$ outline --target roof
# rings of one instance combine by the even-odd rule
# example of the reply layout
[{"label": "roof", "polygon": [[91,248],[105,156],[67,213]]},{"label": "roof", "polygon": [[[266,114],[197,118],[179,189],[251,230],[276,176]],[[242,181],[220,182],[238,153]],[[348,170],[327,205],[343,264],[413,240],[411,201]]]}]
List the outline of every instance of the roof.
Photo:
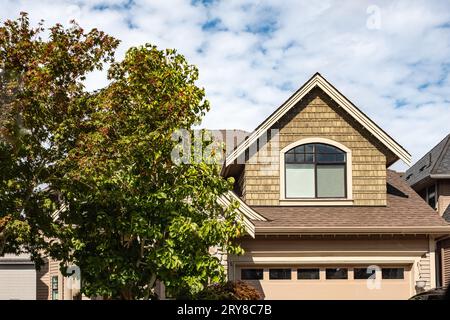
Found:
[{"label": "roof", "polygon": [[450,232],[450,225],[425,203],[400,176],[396,171],[387,170],[387,206],[264,206],[250,206],[254,210],[269,220],[267,221],[254,221],[256,234],[306,234],[343,233],[347,234],[356,233],[441,233]]},{"label": "roof", "polygon": [[[408,182],[412,186],[433,175],[448,175],[450,178],[450,133],[446,137],[427,153],[411,167],[406,171],[405,178]],[[437,178],[436,176],[431,178]]]},{"label": "roof", "polygon": [[17,255],[13,254],[6,254],[2,257],[0,257],[0,265],[15,265],[19,264],[24,265],[32,265],[35,263],[33,262],[32,262],[29,254],[21,254]]},{"label": "roof", "polygon": [[267,221],[267,219],[259,214],[255,211],[246,205],[234,192],[230,191],[218,198],[218,203],[224,207],[228,207],[233,201],[237,201],[239,203],[238,212],[245,229],[248,234],[253,237],[255,236],[255,227],[253,221]]},{"label": "roof", "polygon": [[442,216],[444,220],[445,219],[448,222],[450,223],[450,203],[444,212]]},{"label": "roof", "polygon": [[231,153],[226,158],[225,166],[230,165],[255,142],[283,116],[301,100],[306,95],[314,88],[319,87],[326,93],[350,115],[373,135],[377,139],[390,150],[400,159],[409,165],[411,161],[411,156],[406,150],[369,118],[323,77],[317,72],[286,101],[254,130],[249,137],[245,140]]}]

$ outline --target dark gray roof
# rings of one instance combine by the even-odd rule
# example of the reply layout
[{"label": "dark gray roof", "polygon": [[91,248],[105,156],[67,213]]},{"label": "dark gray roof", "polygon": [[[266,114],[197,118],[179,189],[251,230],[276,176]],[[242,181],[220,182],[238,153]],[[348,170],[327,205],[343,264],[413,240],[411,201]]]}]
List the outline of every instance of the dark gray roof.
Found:
[{"label": "dark gray roof", "polygon": [[450,205],[448,205],[448,206],[444,212],[442,217],[448,222],[450,223]]},{"label": "dark gray roof", "polygon": [[428,152],[419,160],[411,167],[407,170],[404,176],[409,185],[414,185],[433,174],[450,174],[450,134],[449,134],[432,149]]}]

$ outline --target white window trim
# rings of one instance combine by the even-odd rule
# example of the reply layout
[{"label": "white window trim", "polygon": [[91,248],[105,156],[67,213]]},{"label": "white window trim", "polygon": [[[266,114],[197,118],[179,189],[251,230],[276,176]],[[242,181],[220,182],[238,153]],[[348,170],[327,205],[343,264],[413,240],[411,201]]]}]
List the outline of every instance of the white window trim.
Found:
[{"label": "white window trim", "polygon": [[[299,140],[284,147],[280,152],[279,158],[280,160],[279,166],[280,170],[280,205],[321,205],[326,206],[333,205],[353,205],[352,180],[352,153],[350,149],[341,143],[329,139],[317,137],[312,137]],[[324,143],[338,148],[346,152],[346,180],[347,198],[331,198],[309,199],[297,198],[299,199],[291,198],[287,199],[285,196],[285,153],[291,149],[300,145],[307,144],[312,143]]]}]

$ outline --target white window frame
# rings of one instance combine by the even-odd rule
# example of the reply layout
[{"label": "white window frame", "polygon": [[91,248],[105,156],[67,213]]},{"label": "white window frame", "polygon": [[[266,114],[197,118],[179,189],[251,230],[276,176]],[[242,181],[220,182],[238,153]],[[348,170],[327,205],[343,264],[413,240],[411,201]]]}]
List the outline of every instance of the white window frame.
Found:
[{"label": "white window frame", "polygon": [[[353,205],[352,178],[352,154],[351,149],[336,141],[329,139],[317,137],[312,137],[299,140],[286,146],[280,150],[279,160],[280,159],[279,167],[280,169],[280,205]],[[346,182],[347,198],[313,198],[309,199],[299,198],[286,198],[285,193],[285,153],[295,147],[306,144],[310,144],[313,143],[319,143],[331,145],[340,149],[346,153]]]}]

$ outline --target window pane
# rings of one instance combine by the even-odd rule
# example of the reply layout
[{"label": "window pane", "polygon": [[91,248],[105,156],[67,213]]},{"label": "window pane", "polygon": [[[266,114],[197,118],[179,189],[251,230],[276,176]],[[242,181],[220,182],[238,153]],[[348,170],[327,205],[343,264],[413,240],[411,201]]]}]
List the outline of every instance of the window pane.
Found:
[{"label": "window pane", "polygon": [[304,153],[304,147],[305,149],[304,145],[302,145],[295,148],[295,153]]},{"label": "window pane", "polygon": [[58,300],[59,298],[59,287],[58,289],[59,283],[58,276],[52,276],[51,281],[52,296],[52,300]]},{"label": "window pane", "polygon": [[317,144],[316,147],[316,153],[341,153],[343,152],[339,149],[335,147],[327,145],[321,144]]},{"label": "window pane", "polygon": [[432,198],[431,196],[428,200],[428,204],[434,209],[436,208],[436,200],[434,195]]},{"label": "window pane", "polygon": [[347,279],[348,277],[348,270],[345,268],[327,268],[326,271],[326,279]]},{"label": "window pane", "polygon": [[285,154],[285,162],[288,163],[295,163],[295,155],[293,154]]},{"label": "window pane", "polygon": [[263,278],[263,269],[241,269],[241,280],[262,280]]},{"label": "window pane", "polygon": [[336,159],[336,154],[317,154],[317,162],[320,163],[320,162],[331,163],[337,162]]},{"label": "window pane", "polygon": [[305,155],[305,162],[309,162],[310,163],[314,162],[314,154],[310,153],[306,154]]},{"label": "window pane", "polygon": [[314,279],[320,279],[319,269],[318,268],[315,268],[311,269],[298,269],[297,272],[297,279],[309,279],[307,280]]},{"label": "window pane", "polygon": [[269,269],[269,279],[274,280],[286,280],[291,279],[291,269]]},{"label": "window pane", "polygon": [[317,183],[318,197],[345,197],[345,165],[317,165]]},{"label": "window pane", "polygon": [[343,154],[336,154],[336,162],[344,162],[346,161],[345,157],[345,153],[341,153]]},{"label": "window pane", "polygon": [[286,163],[285,167],[286,175],[286,197],[300,197],[311,198],[315,197],[314,172],[314,164],[292,164]]},{"label": "window pane", "polygon": [[296,154],[295,157],[296,163],[303,163],[305,162],[305,158],[304,154]]},{"label": "window pane", "polygon": [[402,268],[382,268],[382,279],[404,279],[404,269]]},{"label": "window pane", "polygon": [[367,268],[354,268],[354,279],[368,279],[372,276],[371,280],[375,278],[375,270],[373,269],[368,270]]},{"label": "window pane", "polygon": [[428,187],[428,201],[427,201],[430,206],[434,209],[436,208],[436,198],[435,185],[431,185],[433,186]]},{"label": "window pane", "polygon": [[314,152],[314,145],[312,144],[308,144],[306,145],[305,146],[305,152],[312,153]]}]

